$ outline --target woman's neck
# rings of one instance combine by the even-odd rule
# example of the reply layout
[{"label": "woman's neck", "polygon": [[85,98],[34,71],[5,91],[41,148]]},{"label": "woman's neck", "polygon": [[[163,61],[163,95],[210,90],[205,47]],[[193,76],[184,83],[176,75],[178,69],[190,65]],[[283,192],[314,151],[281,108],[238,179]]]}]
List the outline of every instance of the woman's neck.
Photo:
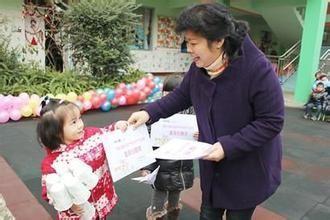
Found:
[{"label": "woman's neck", "polygon": [[227,66],[227,60],[224,56],[223,53],[220,53],[219,57],[211,64],[207,67],[204,69],[206,69],[208,74],[211,78],[211,79],[216,77],[216,76],[220,75],[220,74]]}]

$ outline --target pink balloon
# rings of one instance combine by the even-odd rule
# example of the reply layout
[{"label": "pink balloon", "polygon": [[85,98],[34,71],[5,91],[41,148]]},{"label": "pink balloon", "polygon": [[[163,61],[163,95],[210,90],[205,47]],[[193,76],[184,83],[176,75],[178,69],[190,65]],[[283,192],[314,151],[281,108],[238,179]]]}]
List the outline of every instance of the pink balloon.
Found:
[{"label": "pink balloon", "polygon": [[137,84],[137,88],[142,90],[146,85],[145,81],[143,79],[139,79],[141,80],[138,80]]},{"label": "pink balloon", "polygon": [[149,87],[145,87],[142,91],[146,93],[148,96],[150,94],[151,90]]},{"label": "pink balloon", "polygon": [[13,97],[12,102],[12,108],[15,109],[19,109],[24,105],[22,99],[19,97]]},{"label": "pink balloon", "polygon": [[150,83],[148,85],[150,89],[153,89],[155,87],[155,83],[152,81],[150,81]]},{"label": "pink balloon", "polygon": [[140,92],[139,101],[141,101],[145,100],[147,96],[145,92]]},{"label": "pink balloon", "polygon": [[97,96],[93,96],[91,99],[91,101],[92,107],[96,109],[100,107],[101,105],[101,99]]},{"label": "pink balloon", "polygon": [[99,95],[101,102],[102,105],[106,100],[107,98],[107,95],[104,93],[103,93]]},{"label": "pink balloon", "polygon": [[121,96],[120,98],[119,96],[118,104],[121,105],[125,105],[126,103],[126,97],[125,96]]},{"label": "pink balloon", "polygon": [[20,93],[18,97],[20,98],[23,104],[24,105],[28,104],[30,98],[28,94],[24,92],[22,93]]},{"label": "pink balloon", "polygon": [[0,111],[1,109],[4,110],[8,110],[11,106],[11,101],[10,96],[5,96],[0,100],[1,102],[0,107]]},{"label": "pink balloon", "polygon": [[6,123],[9,119],[9,115],[7,111],[0,111],[0,123]]},{"label": "pink balloon", "polygon": [[19,120],[22,116],[19,110],[18,109],[14,109],[10,111],[9,114],[10,119],[14,120],[15,121]]},{"label": "pink balloon", "polygon": [[118,87],[115,91],[115,95],[116,97],[120,97],[120,96],[124,95],[124,90],[119,88]]},{"label": "pink balloon", "polygon": [[125,83],[121,83],[116,87],[123,90],[125,90],[127,88]]},{"label": "pink balloon", "polygon": [[111,100],[111,104],[112,106],[116,106],[120,103],[119,102],[118,98],[115,98]]},{"label": "pink balloon", "polygon": [[85,100],[83,103],[83,110],[86,111],[91,109],[92,108],[92,104],[89,100]]}]

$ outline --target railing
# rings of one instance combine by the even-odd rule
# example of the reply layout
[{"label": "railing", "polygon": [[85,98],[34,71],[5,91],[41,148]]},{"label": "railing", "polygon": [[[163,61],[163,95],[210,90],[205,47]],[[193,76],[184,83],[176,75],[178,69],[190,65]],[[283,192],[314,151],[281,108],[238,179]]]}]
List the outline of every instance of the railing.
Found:
[{"label": "railing", "polygon": [[319,68],[322,72],[329,73],[330,71],[330,49],[326,49],[321,55],[320,57]]},{"label": "railing", "polygon": [[292,75],[296,72],[299,60],[300,53],[301,41],[299,41],[296,43],[289,49],[283,54],[279,56],[265,55],[269,58],[273,65],[275,71],[278,77],[281,84],[285,83]]}]

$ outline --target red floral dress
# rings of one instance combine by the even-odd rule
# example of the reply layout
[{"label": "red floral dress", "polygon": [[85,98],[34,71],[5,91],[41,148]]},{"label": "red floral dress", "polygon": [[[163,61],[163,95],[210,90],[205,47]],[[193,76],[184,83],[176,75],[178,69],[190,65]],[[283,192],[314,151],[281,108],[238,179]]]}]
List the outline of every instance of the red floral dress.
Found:
[{"label": "red floral dress", "polygon": [[[64,145],[59,149],[47,152],[47,154],[41,163],[42,181],[42,198],[49,202],[49,198],[47,196],[47,191],[45,181],[47,175],[56,172],[51,165],[55,162],[64,161],[68,162],[73,158],[78,158],[93,168],[93,172],[100,178],[97,184],[91,191],[91,195],[88,201],[95,206],[96,211],[93,219],[105,219],[106,215],[110,213],[118,201],[118,197],[115,191],[111,175],[109,169],[102,141],[102,135],[104,131],[113,130],[113,125],[110,126],[102,129],[91,127],[84,129],[84,137],[80,140],[72,144]],[[67,211],[59,212],[57,218],[63,220],[77,220],[81,218],[70,210]]]}]

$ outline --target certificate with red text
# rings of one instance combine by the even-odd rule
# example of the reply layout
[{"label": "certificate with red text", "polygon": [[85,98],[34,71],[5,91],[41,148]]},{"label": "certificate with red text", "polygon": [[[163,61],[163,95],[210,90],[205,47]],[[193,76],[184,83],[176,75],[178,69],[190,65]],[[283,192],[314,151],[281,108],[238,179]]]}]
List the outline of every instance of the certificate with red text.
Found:
[{"label": "certificate with red text", "polygon": [[121,132],[120,130],[116,130],[112,132],[105,133],[103,136],[103,142],[109,166],[114,183],[115,182],[132,173],[156,161],[153,156],[153,152],[151,143],[146,126],[143,125],[135,129],[129,126],[126,132]]},{"label": "certificate with red text", "polygon": [[163,145],[153,152],[154,153],[154,157],[159,159],[180,160],[184,160],[199,159],[211,153],[213,145],[207,143],[187,140],[175,139],[173,139]]},{"label": "certificate with red text", "polygon": [[153,146],[161,146],[170,140],[173,139],[194,140],[193,134],[198,131],[196,116],[194,115],[180,114],[176,114],[172,116],[165,119],[160,119],[157,123],[152,124],[151,129],[151,141]]}]

